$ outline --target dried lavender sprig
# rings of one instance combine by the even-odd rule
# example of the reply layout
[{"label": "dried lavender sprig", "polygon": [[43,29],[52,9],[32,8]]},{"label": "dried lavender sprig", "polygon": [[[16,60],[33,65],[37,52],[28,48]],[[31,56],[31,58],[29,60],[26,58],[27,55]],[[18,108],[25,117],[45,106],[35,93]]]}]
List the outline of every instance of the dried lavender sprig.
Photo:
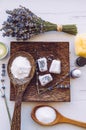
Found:
[{"label": "dried lavender sprig", "polygon": [[1,89],[0,90],[0,91],[3,96],[3,93]]},{"label": "dried lavender sprig", "polygon": [[61,84],[60,86],[60,84],[54,87],[59,88],[66,88],[64,89],[69,88],[70,88],[70,85],[69,84],[65,85]]},{"label": "dried lavender sprig", "polygon": [[39,95],[39,86],[38,75],[38,71],[37,62],[36,64],[36,82],[37,92]]},{"label": "dried lavender sprig", "polygon": [[5,12],[10,15],[8,16],[7,20],[3,23],[3,26],[1,30],[3,30],[4,31],[3,36],[7,36],[10,37],[8,36],[16,37],[17,40],[25,40],[29,39],[34,35],[35,35],[48,31],[61,31],[66,32],[71,34],[76,35],[77,31],[77,29],[76,25],[72,24],[74,25],[64,25],[60,26],[56,24],[43,20],[39,17],[37,16],[27,8],[20,6],[21,7],[13,10],[14,11],[8,10]]},{"label": "dried lavender sprig", "polygon": [[[2,90],[0,90],[2,94],[2,97],[4,100],[7,112],[9,118],[9,122],[11,126],[11,117],[8,105],[6,96],[5,91],[5,79],[4,79],[6,71],[5,68],[5,64],[2,64],[2,71],[1,76],[2,76],[1,80],[2,86]],[[3,93],[2,91],[3,89]]]},{"label": "dried lavender sprig", "polygon": [[2,97],[4,100],[6,108],[8,114],[9,120],[10,126],[11,124],[11,118],[8,106],[7,101],[5,94],[5,92],[3,93],[1,89],[0,90]]},{"label": "dried lavender sprig", "polygon": [[63,79],[65,79],[71,74],[68,73],[60,79],[59,82],[58,82],[55,84],[47,88],[40,92],[40,94],[42,94],[48,91],[50,91],[54,89],[56,87],[62,82],[65,80]]},{"label": "dried lavender sprig", "polygon": [[8,114],[10,126],[11,126],[11,117],[8,105],[6,95],[5,94],[1,96],[3,97],[5,103],[6,109]]},{"label": "dried lavender sprig", "polygon": [[38,17],[30,11],[29,10],[29,9],[22,7],[21,8],[15,9],[12,11],[7,10],[6,13],[10,14],[11,16],[8,17],[7,21],[6,21],[2,24],[4,25],[2,29],[3,29],[5,33],[3,33],[4,37],[5,35],[8,36],[17,37],[18,39],[22,39],[24,40],[28,38],[30,38],[30,36],[37,34],[41,32],[42,32],[43,25],[41,24],[43,24],[41,18]]},{"label": "dried lavender sprig", "polygon": [[65,79],[71,74],[69,73],[68,73],[60,79],[61,80],[52,86],[54,87],[58,85],[58,84],[64,81],[64,79]]},{"label": "dried lavender sprig", "polygon": [[38,95],[40,91],[39,88],[39,79],[38,66],[38,61],[37,63],[38,57],[38,52],[35,48],[34,52],[35,50],[36,58],[36,83],[37,91]]}]

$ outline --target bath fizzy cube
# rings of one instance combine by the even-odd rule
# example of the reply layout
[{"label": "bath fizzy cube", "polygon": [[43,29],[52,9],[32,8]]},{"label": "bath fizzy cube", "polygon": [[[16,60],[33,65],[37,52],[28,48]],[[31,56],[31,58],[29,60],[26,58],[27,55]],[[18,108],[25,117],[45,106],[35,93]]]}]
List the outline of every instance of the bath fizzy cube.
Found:
[{"label": "bath fizzy cube", "polygon": [[61,61],[59,60],[53,60],[50,67],[49,72],[51,73],[60,74],[61,72]]},{"label": "bath fizzy cube", "polygon": [[47,74],[43,75],[41,76],[40,74],[39,79],[41,85],[44,86],[51,82],[53,79],[51,75],[52,74]]},{"label": "bath fizzy cube", "polygon": [[77,35],[75,39],[75,51],[76,55],[83,57],[86,57],[86,34],[79,34],[81,35]]},{"label": "bath fizzy cube", "polygon": [[40,72],[44,72],[47,71],[48,67],[47,69],[47,60],[44,56],[43,58],[41,58],[37,60],[38,64],[38,65]]}]

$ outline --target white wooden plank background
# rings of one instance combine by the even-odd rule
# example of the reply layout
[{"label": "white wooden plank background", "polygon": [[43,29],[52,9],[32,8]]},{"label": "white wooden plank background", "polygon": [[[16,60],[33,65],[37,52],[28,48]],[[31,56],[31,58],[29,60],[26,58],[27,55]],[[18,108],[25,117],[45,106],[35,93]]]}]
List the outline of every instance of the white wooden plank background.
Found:
[{"label": "white wooden plank background", "polygon": [[[61,24],[76,24],[78,28],[78,33],[86,33],[86,0],[39,0],[14,0],[16,1],[10,0],[0,0],[0,27],[4,20],[6,20],[7,16],[5,12],[7,9],[11,9],[18,8],[20,4],[28,8],[43,19],[54,23]],[[63,114],[68,117],[78,120],[86,122],[86,67],[80,68],[81,72],[82,70],[82,75],[80,78],[71,80],[71,102],[66,103],[60,102],[62,103],[55,102],[57,103],[47,103],[53,106],[57,109]],[[66,124],[62,124],[51,127],[44,127],[37,124],[31,119],[30,115],[32,108],[41,103],[35,103],[31,102],[33,103],[23,103],[22,108],[22,129],[20,130],[41,130],[64,130],[85,130],[85,129],[71,125]],[[34,37],[34,38],[31,39],[31,41],[69,41],[70,43],[70,53],[71,51],[70,58],[70,65],[71,69],[75,68],[75,63],[74,65],[75,60],[77,57],[75,54],[74,48],[74,44],[75,36],[69,35],[69,34],[54,32],[56,31],[51,31],[53,32],[48,32]],[[2,98],[0,96],[0,130],[10,130],[10,127],[8,118],[4,102]],[[10,90],[9,79],[7,75],[6,76],[6,93],[7,99],[9,106],[11,115],[11,117],[13,113],[14,103],[9,100]],[[0,31],[0,41],[5,43],[8,47],[10,53],[10,41],[14,41],[16,39],[6,37],[4,38],[3,39],[2,34]],[[7,64],[9,57],[9,53],[8,55],[4,60],[0,61],[0,68],[2,63],[6,63]],[[1,82],[0,85],[1,87]]]}]

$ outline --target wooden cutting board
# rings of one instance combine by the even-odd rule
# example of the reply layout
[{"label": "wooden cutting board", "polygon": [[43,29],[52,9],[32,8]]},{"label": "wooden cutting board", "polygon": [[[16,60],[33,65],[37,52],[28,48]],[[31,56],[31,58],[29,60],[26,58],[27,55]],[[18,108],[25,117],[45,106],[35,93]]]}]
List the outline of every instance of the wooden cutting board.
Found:
[{"label": "wooden cutting board", "polygon": [[[68,73],[70,72],[69,54],[69,43],[67,42],[11,42],[11,55],[14,54],[18,51],[22,51],[29,52],[34,58],[36,60],[41,57],[46,57],[48,62],[48,67],[49,69],[52,60],[55,59],[60,59],[62,64],[61,63],[61,67],[62,71],[61,74],[52,74],[53,78],[53,81],[44,87],[39,84],[39,89],[44,91],[47,88],[53,85],[57,82],[64,76]],[[70,100],[70,87],[68,88],[54,88],[53,90],[45,92],[46,93],[40,94],[38,95],[37,91],[36,80],[36,73],[35,75],[31,82],[27,88],[25,92],[23,97],[23,101],[27,102],[30,101],[58,101],[69,102]],[[15,100],[16,93],[12,83],[10,85],[10,100]],[[60,84],[65,85],[70,84],[70,78],[69,76]],[[48,71],[44,73],[42,71],[42,73],[38,71],[39,75],[44,75],[42,74],[50,73]]]}]

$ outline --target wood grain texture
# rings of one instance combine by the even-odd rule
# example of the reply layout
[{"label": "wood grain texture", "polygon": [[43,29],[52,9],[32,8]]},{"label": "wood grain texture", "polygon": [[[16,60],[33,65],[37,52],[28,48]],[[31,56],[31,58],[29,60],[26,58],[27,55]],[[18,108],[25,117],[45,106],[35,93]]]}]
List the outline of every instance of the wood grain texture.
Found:
[{"label": "wood grain texture", "polygon": [[[11,45],[11,55],[19,51],[24,51],[28,52],[32,55],[35,60],[35,62],[38,58],[43,57],[54,59],[60,59],[62,64],[62,71],[60,75],[52,74],[53,78],[53,81],[46,86],[44,87],[41,86],[39,82],[39,88],[44,90],[46,88],[53,85],[61,79],[65,74],[69,73],[70,69],[69,64],[69,43],[67,42],[12,42]],[[70,88],[63,89],[59,88],[57,89],[56,87],[54,90],[46,92],[40,95],[37,94],[36,79],[36,73],[35,75],[31,82],[27,88],[25,92],[23,97],[23,101],[27,101],[25,102],[32,101],[62,101],[67,102],[65,101],[70,101]],[[12,83],[11,84],[10,95],[10,99],[13,100],[15,100],[15,95],[16,97],[15,90]],[[70,84],[70,77],[67,77],[62,83],[63,85]],[[48,69],[49,67],[52,61],[48,61]],[[39,72],[39,75],[45,74],[45,73],[49,73],[48,71],[44,73],[43,73]],[[37,57],[36,52],[38,52],[38,56]]]}]

